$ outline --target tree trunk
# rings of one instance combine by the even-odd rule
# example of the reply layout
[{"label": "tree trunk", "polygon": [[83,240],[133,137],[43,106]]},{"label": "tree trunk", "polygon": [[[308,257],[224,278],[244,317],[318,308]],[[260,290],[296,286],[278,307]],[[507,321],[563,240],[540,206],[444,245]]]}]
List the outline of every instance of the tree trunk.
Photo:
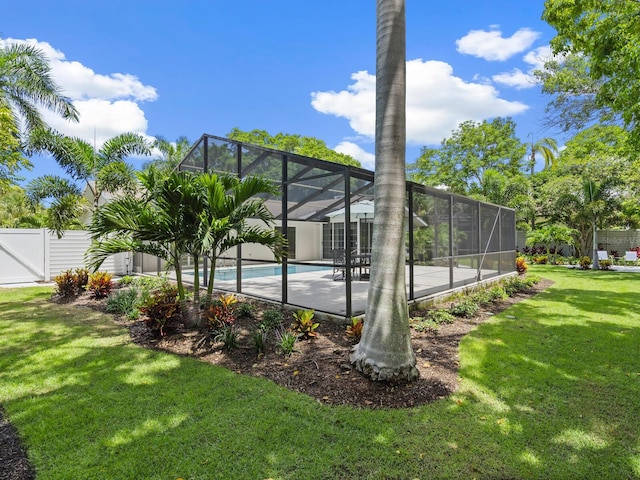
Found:
[{"label": "tree trunk", "polygon": [[374,197],[375,207],[371,272],[364,326],[361,340],[352,353],[350,359],[357,369],[374,380],[412,380],[418,377],[419,373],[415,366],[416,358],[411,346],[405,279],[405,259],[404,224],[406,188],[405,172],[406,132],[405,106],[406,102],[406,77],[405,0],[377,0],[376,122],[376,156]]}]

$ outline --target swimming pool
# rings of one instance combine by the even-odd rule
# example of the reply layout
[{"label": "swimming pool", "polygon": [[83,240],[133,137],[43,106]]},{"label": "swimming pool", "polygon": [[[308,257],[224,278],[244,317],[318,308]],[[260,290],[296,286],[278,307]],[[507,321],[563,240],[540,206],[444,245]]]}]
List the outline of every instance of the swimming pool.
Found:
[{"label": "swimming pool", "polygon": [[[282,273],[282,265],[277,265],[275,266],[246,266],[242,268],[242,279],[259,278],[269,276],[280,276]],[[332,271],[332,266],[300,265],[287,265],[287,273],[291,274],[321,271]],[[216,269],[214,277],[218,280],[235,280],[237,275],[236,268],[232,268]]]}]

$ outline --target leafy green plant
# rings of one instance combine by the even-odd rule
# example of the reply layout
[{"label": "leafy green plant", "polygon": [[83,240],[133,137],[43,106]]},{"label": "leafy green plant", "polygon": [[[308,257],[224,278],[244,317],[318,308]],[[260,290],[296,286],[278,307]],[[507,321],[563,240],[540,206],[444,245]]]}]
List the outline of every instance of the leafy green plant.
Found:
[{"label": "leafy green plant", "polygon": [[579,261],[579,265],[580,269],[585,270],[590,269],[592,262],[591,258],[588,256],[582,256]]},{"label": "leafy green plant", "polygon": [[548,260],[548,256],[546,255],[538,255],[533,258],[534,263],[537,264],[542,265],[547,264]]},{"label": "leafy green plant", "polygon": [[281,327],[284,320],[282,313],[280,311],[271,309],[263,311],[262,319],[258,327],[263,330],[268,331],[277,329]]},{"label": "leafy green plant", "polygon": [[295,345],[299,337],[293,332],[291,330],[280,327],[276,332],[276,345],[280,352],[285,356],[290,356],[295,350]]},{"label": "leafy green plant", "polygon": [[492,302],[495,302],[503,300],[507,298],[508,298],[508,296],[503,286],[499,285],[496,285],[492,287],[487,291]]},{"label": "leafy green plant", "polygon": [[108,313],[113,313],[119,315],[124,315],[127,319],[132,320],[136,319],[139,315],[138,303],[139,301],[139,293],[136,288],[130,287],[132,288],[124,288],[113,293],[108,296],[107,299],[105,308]]},{"label": "leafy green plant", "polygon": [[599,269],[602,270],[611,270],[611,267],[613,263],[612,261],[607,259],[608,260],[600,260],[598,264]]},{"label": "leafy green plant", "polygon": [[157,332],[162,336],[166,335],[167,331],[175,325],[180,319],[181,314],[178,299],[178,290],[176,286],[170,285],[165,285],[164,287],[151,293],[140,307],[140,311],[146,315],[145,322],[152,332]]},{"label": "leafy green plant", "polygon": [[470,296],[479,306],[485,306],[489,305],[494,302],[488,289],[484,289]]},{"label": "leafy green plant", "polygon": [[268,342],[268,332],[259,328],[257,328],[252,332],[251,336],[255,350],[257,351],[258,355],[264,355]]},{"label": "leafy green plant", "polygon": [[427,318],[431,320],[437,324],[449,324],[455,322],[455,316],[445,309],[432,309],[427,311],[426,319]]},{"label": "leafy green plant", "polygon": [[507,295],[511,297],[521,292],[527,291],[531,286],[527,280],[520,277],[510,277],[503,282],[503,287]]},{"label": "leafy green plant", "polygon": [[87,285],[87,289],[94,298],[105,298],[111,291],[113,287],[112,274],[105,272],[95,272],[89,276],[89,280]]},{"label": "leafy green plant", "polygon": [[310,309],[306,310],[299,310],[294,313],[294,321],[291,326],[291,330],[301,338],[312,338],[317,336],[316,330],[320,324],[313,321],[315,314],[314,309]]},{"label": "leafy green plant", "polygon": [[452,305],[449,309],[449,313],[457,317],[469,318],[474,316],[479,310],[479,306],[474,300],[470,298],[466,298],[459,302]]},{"label": "leafy green plant", "polygon": [[223,343],[223,349],[227,351],[231,351],[237,349],[239,345],[239,333],[236,328],[232,325],[226,325],[214,336],[214,341]]},{"label": "leafy green plant", "polygon": [[359,341],[361,337],[362,333],[363,325],[363,319],[361,318],[351,317],[351,325],[346,326],[346,335],[354,340]]},{"label": "leafy green plant", "polygon": [[417,316],[419,317],[414,317],[410,318],[410,327],[414,329],[415,331],[420,332],[433,331],[437,330],[438,326],[436,322],[431,319],[421,316]]},{"label": "leafy green plant", "polygon": [[255,314],[255,308],[251,303],[244,302],[237,304],[235,311],[237,318],[254,318]]},{"label": "leafy green plant", "polygon": [[425,311],[422,316],[418,316],[410,318],[410,327],[419,332],[434,331],[442,324],[455,323],[455,316],[446,309],[434,308]]}]

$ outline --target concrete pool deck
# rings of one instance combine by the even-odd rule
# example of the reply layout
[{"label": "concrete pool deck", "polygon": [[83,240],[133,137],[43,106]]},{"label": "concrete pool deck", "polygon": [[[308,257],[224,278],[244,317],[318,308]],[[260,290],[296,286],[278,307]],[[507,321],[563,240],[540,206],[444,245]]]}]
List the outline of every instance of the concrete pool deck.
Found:
[{"label": "concrete pool deck", "polygon": [[[346,284],[345,280],[333,280],[332,269],[327,270],[288,274],[287,304],[329,313],[341,317],[347,317],[347,299]],[[449,290],[449,267],[414,266],[414,290],[416,298],[427,297],[435,293]],[[254,297],[258,297],[280,303],[282,296],[282,282],[280,275],[242,279],[242,294]],[[352,315],[363,314],[366,306],[369,281],[355,278],[351,281],[352,291]],[[459,267],[453,269],[454,286],[461,286],[475,282],[477,273],[476,269]],[[236,280],[215,280],[214,289],[236,292]],[[498,275],[498,271],[482,269],[482,279]],[[185,272],[185,281],[190,281],[193,277]],[[409,268],[407,267],[406,274],[409,279]]]}]

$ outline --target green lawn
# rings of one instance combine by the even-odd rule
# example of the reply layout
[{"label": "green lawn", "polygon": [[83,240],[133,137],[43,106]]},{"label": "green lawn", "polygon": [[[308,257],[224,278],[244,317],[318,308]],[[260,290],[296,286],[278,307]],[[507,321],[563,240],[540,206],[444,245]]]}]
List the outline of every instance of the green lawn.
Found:
[{"label": "green lawn", "polygon": [[41,288],[0,290],[0,400],[21,435],[40,479],[309,479],[558,478],[640,478],[640,274],[572,270],[556,267],[536,267],[533,272],[556,282],[549,290],[496,316],[466,337],[461,344],[461,390],[451,398],[413,410],[373,411],[320,405],[313,400],[260,379],[239,375],[194,359],[145,350],[130,343],[127,332],[99,313],[46,302],[51,291]]}]

